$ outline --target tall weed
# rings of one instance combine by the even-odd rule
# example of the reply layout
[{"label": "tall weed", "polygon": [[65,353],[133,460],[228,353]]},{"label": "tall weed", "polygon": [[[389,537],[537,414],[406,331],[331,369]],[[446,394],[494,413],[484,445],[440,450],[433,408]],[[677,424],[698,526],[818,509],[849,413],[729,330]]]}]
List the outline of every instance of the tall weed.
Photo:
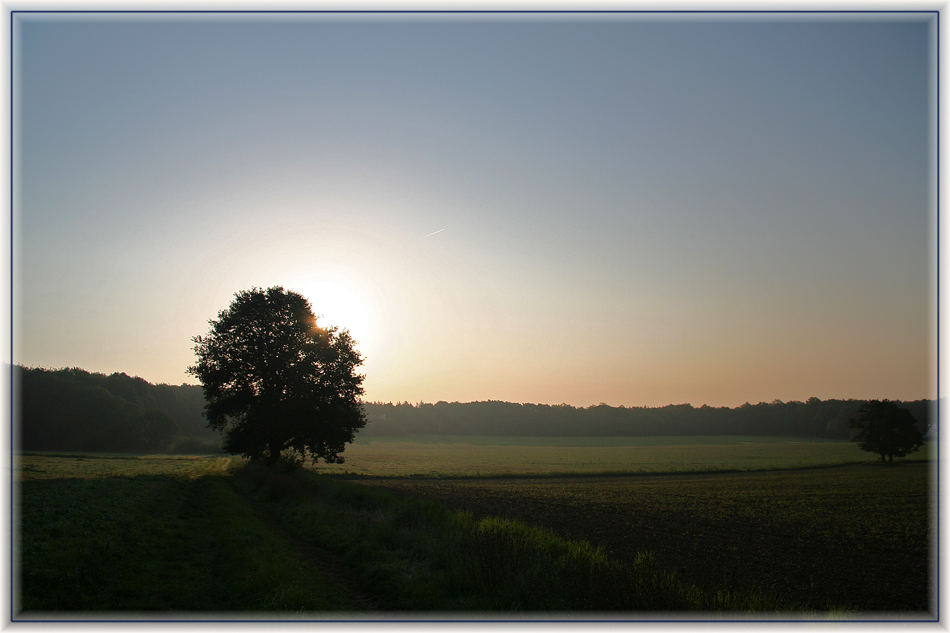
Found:
[{"label": "tall weed", "polygon": [[632,565],[610,560],[602,549],[583,542],[565,540],[548,530],[501,518],[474,519],[470,513],[454,513],[437,504],[307,472],[288,473],[282,469],[250,465],[239,475],[237,484],[273,506],[284,527],[296,535],[337,553],[357,577],[365,589],[379,597],[389,609],[413,611],[591,612],[776,610],[778,605],[761,597],[707,592],[680,583],[675,576],[657,568],[651,554],[645,553]]}]

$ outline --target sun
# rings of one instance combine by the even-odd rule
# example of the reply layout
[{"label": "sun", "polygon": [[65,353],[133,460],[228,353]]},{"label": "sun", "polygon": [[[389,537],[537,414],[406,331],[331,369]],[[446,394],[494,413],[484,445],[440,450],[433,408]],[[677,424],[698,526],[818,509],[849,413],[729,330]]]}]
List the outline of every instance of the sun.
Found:
[{"label": "sun", "polygon": [[332,280],[321,279],[308,281],[293,288],[310,301],[314,313],[318,318],[318,324],[322,327],[336,326],[341,330],[348,329],[356,343],[357,348],[365,354],[368,348],[372,346],[375,336],[373,320],[368,307],[369,301],[351,286]]}]

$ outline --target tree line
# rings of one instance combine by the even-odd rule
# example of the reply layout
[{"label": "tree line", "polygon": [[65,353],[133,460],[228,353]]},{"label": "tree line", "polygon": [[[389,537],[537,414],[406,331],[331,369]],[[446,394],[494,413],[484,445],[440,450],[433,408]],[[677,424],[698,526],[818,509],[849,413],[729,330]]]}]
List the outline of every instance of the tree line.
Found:
[{"label": "tree line", "polygon": [[[734,408],[680,404],[661,407],[615,407],[602,404],[588,407],[504,402],[500,401],[416,403],[362,403],[369,424],[358,432],[360,436],[455,435],[564,436],[732,435],[786,435],[848,440],[853,436],[849,424],[865,400],[821,400],[812,397],[805,401],[747,404]],[[76,368],[54,369],[12,367],[15,394],[15,445],[24,450],[107,452],[207,453],[221,451],[221,434],[209,427],[203,411],[206,403],[201,386],[154,384],[124,373],[100,374]],[[897,402],[911,412],[922,435],[935,423],[934,401]]]},{"label": "tree line", "polygon": [[220,451],[220,434],[208,428],[203,413],[205,402],[201,386],[152,384],[139,377],[131,377],[124,373],[102,374],[75,368],[58,369],[28,368],[16,365],[11,368],[14,392],[20,396],[14,398],[14,441],[20,450],[153,453],[207,453]]},{"label": "tree line", "polygon": [[[499,401],[417,403],[400,402],[396,404],[375,402],[363,404],[370,423],[359,433],[364,436],[390,436],[428,434],[535,436],[637,436],[676,435],[760,435],[797,436],[849,440],[852,434],[849,422],[867,400],[820,400],[814,397],[804,402],[775,400],[769,403],[745,404],[735,408],[673,404],[661,407],[617,407],[601,404],[584,408],[568,405],[522,404]],[[921,433],[925,435],[935,418],[934,401],[921,400],[896,403],[911,412]]]}]

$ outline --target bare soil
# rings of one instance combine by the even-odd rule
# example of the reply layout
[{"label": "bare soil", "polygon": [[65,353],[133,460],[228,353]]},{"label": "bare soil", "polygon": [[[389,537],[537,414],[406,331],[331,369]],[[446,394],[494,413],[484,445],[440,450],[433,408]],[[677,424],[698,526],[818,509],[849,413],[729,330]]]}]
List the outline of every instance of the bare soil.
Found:
[{"label": "bare soil", "polygon": [[[698,516],[687,508],[680,511],[629,504],[613,506],[595,502],[585,504],[571,498],[559,503],[556,495],[534,493],[531,486],[516,486],[517,480],[494,480],[490,483],[477,480],[368,479],[363,482],[397,493],[432,499],[454,510],[468,510],[476,516],[502,516],[547,528],[564,537],[603,546],[611,556],[632,561],[640,551],[652,551],[660,567],[674,571],[681,580],[704,588],[740,591],[758,590],[806,610],[852,609],[851,615],[900,614],[909,618],[932,618],[930,548],[910,547],[884,540],[870,542],[842,534],[801,534],[800,526],[741,518]],[[561,478],[545,478],[545,486],[557,486]],[[585,478],[565,477],[573,486]],[[591,484],[604,483],[608,478],[598,477]]]}]

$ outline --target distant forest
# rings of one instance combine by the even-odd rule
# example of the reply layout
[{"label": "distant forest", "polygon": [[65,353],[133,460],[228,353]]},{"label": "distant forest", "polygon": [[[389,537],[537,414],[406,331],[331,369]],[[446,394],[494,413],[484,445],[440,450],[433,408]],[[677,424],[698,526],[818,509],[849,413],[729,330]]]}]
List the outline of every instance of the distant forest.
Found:
[{"label": "distant forest", "polygon": [[[658,407],[614,407],[603,404],[582,408],[565,405],[523,404],[495,401],[460,403],[364,403],[368,424],[358,435],[371,437],[420,435],[595,436],[706,435],[782,435],[848,440],[851,434],[848,423],[864,400],[824,400],[813,398],[803,401],[745,404],[736,408],[681,405]],[[21,396],[14,399],[14,445],[25,451],[56,451],[167,453],[210,453],[220,451],[221,435],[205,426],[203,393],[200,386],[155,384],[121,373],[106,375],[75,368],[55,369],[12,367],[14,391]],[[898,402],[913,413],[923,434],[936,420],[933,401]]]},{"label": "distant forest", "polygon": [[[581,408],[568,405],[521,404],[498,401],[460,403],[410,404],[406,402],[398,404],[368,403],[364,405],[370,423],[360,433],[365,436],[383,436],[429,434],[547,436],[664,436],[687,435],[762,435],[797,436],[849,440],[852,432],[847,424],[865,400],[822,400],[810,398],[805,402],[775,400],[769,403],[745,404],[735,408],[694,407],[690,404],[669,405],[661,407],[614,407],[604,404]],[[932,414],[935,401],[897,402],[912,413],[922,434],[926,434],[936,417]]]},{"label": "distant forest", "polygon": [[203,414],[204,398],[201,386],[152,384],[140,378],[120,373],[106,375],[73,368],[55,370],[14,366],[12,370],[14,392],[19,392],[19,399],[14,398],[14,433],[14,444],[23,450],[54,451],[168,453],[211,453],[220,451],[220,433],[207,428]]}]

